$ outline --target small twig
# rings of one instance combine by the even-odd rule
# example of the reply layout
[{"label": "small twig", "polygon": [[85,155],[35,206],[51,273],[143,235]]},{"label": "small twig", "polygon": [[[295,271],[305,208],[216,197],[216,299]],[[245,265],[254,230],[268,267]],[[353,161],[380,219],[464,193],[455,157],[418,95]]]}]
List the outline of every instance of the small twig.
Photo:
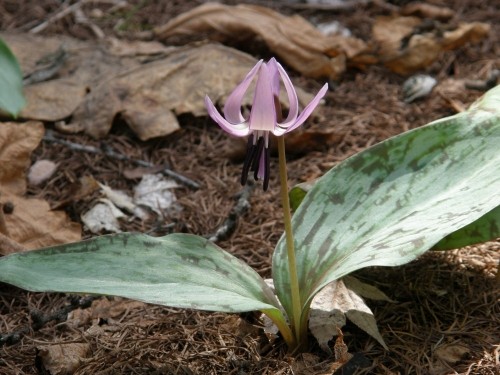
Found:
[{"label": "small twig", "polygon": [[66,321],[67,317],[70,312],[79,308],[86,308],[90,307],[93,301],[102,297],[100,296],[92,296],[80,297],[70,296],[70,304],[65,306],[59,310],[49,314],[44,314],[37,310],[32,310],[30,314],[32,321],[31,327],[27,326],[21,328],[13,332],[5,334],[0,334],[0,347],[4,345],[12,345],[18,343],[24,335],[29,333],[32,329],[36,331],[42,328],[46,324],[52,321],[63,322],[61,321]]},{"label": "small twig", "polygon": [[46,56],[42,59],[47,60],[47,66],[41,68],[23,77],[23,84],[25,86],[49,80],[56,75],[63,65],[67,57],[67,53],[62,45],[57,51]]},{"label": "small twig", "polygon": [[[36,34],[44,30],[51,24],[65,17],[71,13],[75,14],[75,18],[82,16],[78,12],[84,4],[91,3],[98,3],[109,4],[113,6],[108,12],[112,12],[118,9],[125,7],[128,4],[124,1],[120,0],[79,0],[74,4],[68,5],[69,1],[65,1],[61,6],[57,12],[51,16],[45,21],[36,26],[29,30],[30,33]],[[79,20],[80,22],[85,24],[90,27],[95,34],[101,39],[100,35],[104,36],[104,34],[100,28],[96,25],[89,22],[84,15],[84,21]]]},{"label": "small twig", "polygon": [[485,80],[467,80],[465,83],[465,87],[469,89],[472,89],[480,91],[486,91],[496,86],[500,78],[500,70],[498,69],[493,69],[489,74],[487,79]]},{"label": "small twig", "polygon": [[244,188],[237,194],[237,201],[236,205],[232,208],[226,220],[217,229],[214,234],[208,236],[208,239],[213,242],[215,242],[226,239],[233,233],[236,228],[237,223],[239,218],[247,212],[250,207],[249,198],[253,189],[255,185],[252,181],[248,181]]},{"label": "small twig", "polygon": [[[48,142],[58,143],[67,147],[73,150],[78,151],[101,155],[103,154],[114,159],[130,162],[142,167],[151,168],[155,168],[155,165],[147,161],[130,158],[131,157],[116,152],[106,145],[104,149],[98,148],[93,146],[83,145],[58,138],[55,137],[52,131],[47,131],[43,139]],[[200,188],[200,185],[196,182],[165,167],[161,172],[165,175],[170,177],[182,184],[196,190]]]},{"label": "small twig", "polygon": [[81,6],[84,1],[85,0],[81,0],[69,6],[68,5],[68,1],[64,2],[61,6],[62,10],[61,10],[50,17],[45,21],[30,30],[30,33],[37,34],[45,29],[51,24],[63,18],[77,9]]},{"label": "small twig", "polygon": [[81,8],[76,8],[73,12],[75,19],[76,22],[84,25],[91,29],[92,31],[98,39],[102,39],[106,36],[105,35],[101,28],[95,24],[90,21],[84,13]]}]

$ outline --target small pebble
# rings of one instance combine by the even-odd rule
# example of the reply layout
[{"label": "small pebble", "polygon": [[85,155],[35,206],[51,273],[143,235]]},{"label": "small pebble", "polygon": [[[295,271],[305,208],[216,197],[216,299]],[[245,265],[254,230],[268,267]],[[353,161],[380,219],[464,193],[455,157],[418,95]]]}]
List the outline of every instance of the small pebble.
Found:
[{"label": "small pebble", "polygon": [[407,103],[413,102],[415,100],[419,98],[425,97],[429,95],[434,87],[437,83],[436,79],[428,75],[421,74],[412,76],[405,81],[402,88],[404,101]]},{"label": "small pebble", "polygon": [[49,179],[53,175],[57,168],[57,164],[51,161],[47,160],[37,160],[31,167],[28,174],[28,180],[30,185],[36,186]]}]

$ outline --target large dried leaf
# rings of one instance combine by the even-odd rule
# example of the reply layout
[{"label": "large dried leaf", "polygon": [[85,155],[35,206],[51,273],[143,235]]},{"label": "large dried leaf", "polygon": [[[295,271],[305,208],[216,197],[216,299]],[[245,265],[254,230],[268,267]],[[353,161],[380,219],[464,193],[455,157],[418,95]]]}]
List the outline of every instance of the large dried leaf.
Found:
[{"label": "large dried leaf", "polygon": [[[180,128],[176,116],[185,113],[191,113],[197,116],[205,114],[204,96],[208,94],[214,101],[219,101],[229,94],[256,63],[255,58],[231,48],[218,45],[205,45],[179,48],[163,47],[157,42],[127,42],[114,39],[86,42],[64,37],[42,37],[20,34],[21,35],[4,35],[19,56],[20,63],[28,79],[47,72],[57,66],[57,73],[40,82],[30,84],[26,87],[27,105],[20,115],[24,118],[54,121],[71,119],[70,123],[55,123],[59,130],[70,132],[82,131],[96,138],[104,137],[110,130],[116,117],[120,116],[142,140],[167,135]],[[298,89],[299,100],[304,106],[312,99],[310,95]],[[247,98],[249,104],[252,98]]]},{"label": "large dried leaf", "polygon": [[345,71],[347,60],[352,65],[374,62],[362,55],[367,49],[364,42],[356,38],[337,35],[331,36],[325,35],[305,19],[297,15],[289,17],[264,7],[252,5],[243,5],[232,6],[215,3],[206,3],[175,18],[155,30],[155,35],[163,40],[175,35],[205,35],[217,40],[244,40],[257,37],[265,41],[269,48],[284,62],[305,76],[314,77],[337,77]]},{"label": "large dried leaf", "polygon": [[185,234],[172,234],[164,237],[156,238],[141,234],[124,233],[99,237],[78,243],[63,245],[29,252],[14,254],[0,259],[0,281],[33,291],[51,291],[115,295],[146,302],[175,307],[231,312],[263,310],[284,320],[279,309],[279,304],[272,291],[258,274],[249,266],[202,237]]},{"label": "large dried leaf", "polygon": [[19,123],[9,122],[1,123],[0,128],[0,191],[7,192],[7,191],[21,195],[25,193],[26,189],[26,173],[31,163],[30,156],[32,152],[38,145],[44,134],[44,128],[41,122],[34,122]]},{"label": "large dried leaf", "polygon": [[[52,211],[48,203],[43,200],[32,198],[26,198],[7,192],[1,196],[3,203],[7,201],[12,203],[14,207],[14,211],[8,215],[4,215],[10,238],[23,246],[27,250],[54,245],[77,241],[81,239],[81,228],[79,224],[70,221],[70,220],[64,211]],[[0,254],[5,255],[7,254],[4,249],[0,249]]]},{"label": "large dried leaf", "polygon": [[[298,273],[303,308],[306,313],[311,300],[325,285],[358,269],[373,265],[394,266],[404,264],[422,254],[446,236],[475,221],[500,205],[500,175],[498,171],[500,156],[498,149],[500,142],[500,85],[486,94],[467,111],[451,117],[442,119],[384,141],[342,162],[318,180],[307,194],[293,217]],[[291,310],[287,253],[283,236],[273,256],[273,275],[277,295],[287,311]]]},{"label": "large dried leaf", "polygon": [[467,43],[472,43],[480,41],[488,35],[490,28],[488,24],[478,22],[468,23],[463,23],[452,29],[445,25],[430,23],[420,18],[411,16],[403,17],[382,16],[377,18],[373,26],[373,37],[380,47],[380,58],[387,67],[396,73],[406,75],[425,68],[437,59],[441,52],[457,48]]},{"label": "large dried leaf", "polygon": [[[197,116],[205,114],[204,99],[206,94],[216,101],[229,93],[242,79],[255,63],[255,59],[246,54],[218,45],[204,45],[199,47],[177,49],[161,60],[150,63],[107,80],[93,90],[75,112],[73,120],[77,125],[77,129],[81,128],[94,137],[102,137],[108,133],[115,116],[120,113],[141,140],[145,140],[154,137],[165,135],[179,129],[179,125],[174,114],[191,113]],[[301,98],[308,99],[309,95],[302,94]],[[226,67],[221,73],[220,66]]]}]

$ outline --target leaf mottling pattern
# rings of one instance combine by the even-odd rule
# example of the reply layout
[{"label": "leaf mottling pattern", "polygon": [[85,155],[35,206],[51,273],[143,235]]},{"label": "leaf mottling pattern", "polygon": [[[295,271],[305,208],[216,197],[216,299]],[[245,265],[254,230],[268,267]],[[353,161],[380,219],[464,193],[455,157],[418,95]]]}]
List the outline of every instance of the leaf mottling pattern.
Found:
[{"label": "leaf mottling pattern", "polygon": [[50,291],[115,295],[167,306],[229,312],[263,310],[274,311],[275,316],[281,314],[278,302],[272,291],[258,274],[245,263],[225,252],[214,244],[201,237],[185,234],[172,234],[164,237],[156,238],[142,234],[122,233],[113,235],[104,236],[81,242],[10,255],[0,259],[0,281],[33,291]]}]

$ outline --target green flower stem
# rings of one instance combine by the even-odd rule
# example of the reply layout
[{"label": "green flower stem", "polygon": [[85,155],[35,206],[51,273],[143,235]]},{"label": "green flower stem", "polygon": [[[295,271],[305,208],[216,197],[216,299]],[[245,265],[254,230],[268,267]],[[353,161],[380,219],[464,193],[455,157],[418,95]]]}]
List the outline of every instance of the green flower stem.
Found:
[{"label": "green flower stem", "polygon": [[281,189],[281,195],[284,218],[286,244],[289,269],[292,304],[292,316],[290,316],[291,323],[298,345],[300,346],[302,342],[301,317],[301,308],[299,287],[294,246],[294,242],[292,230],[290,204],[289,205],[287,175],[285,149],[284,136],[277,137],[278,142],[279,162],[279,169]]},{"label": "green flower stem", "polygon": [[283,315],[280,310],[277,314],[275,310],[262,310],[262,313],[266,314],[273,322],[277,327],[286,343],[289,348],[296,348],[297,344],[295,336],[288,325]]}]

